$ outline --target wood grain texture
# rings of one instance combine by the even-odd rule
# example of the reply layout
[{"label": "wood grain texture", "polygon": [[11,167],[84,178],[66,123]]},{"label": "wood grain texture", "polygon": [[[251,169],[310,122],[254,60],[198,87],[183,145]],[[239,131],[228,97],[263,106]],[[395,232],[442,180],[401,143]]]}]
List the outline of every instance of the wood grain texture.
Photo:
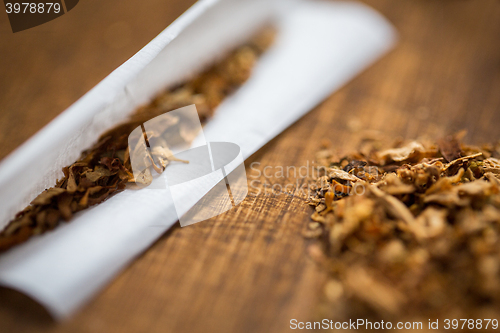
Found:
[{"label": "wood grain texture", "polygon": [[[392,137],[413,138],[424,134],[432,138],[464,128],[468,130],[466,141],[472,144],[500,140],[500,1],[370,0],[366,2],[382,12],[400,31],[400,42],[396,49],[329,98],[246,161],[251,191],[245,201],[236,208],[213,219],[184,228],[175,227],[138,258],[112,283],[80,312],[65,323],[53,323],[42,308],[23,296],[10,290],[0,290],[0,331],[39,332],[289,332],[289,319],[307,320],[315,317],[325,275],[308,256],[308,243],[301,234],[309,220],[310,208],[304,204],[305,197],[295,187],[292,193],[273,191],[263,185],[287,185],[305,181],[299,177],[256,177],[266,165],[273,174],[281,166],[302,166],[312,162],[320,140],[327,137],[339,149],[353,148],[360,131],[376,130]],[[80,46],[77,42],[69,51],[62,45],[47,46],[46,66],[57,69],[56,61],[49,57],[50,52],[68,55],[67,65],[59,69],[59,75],[47,75],[26,52],[24,61],[31,65],[14,70],[4,63],[0,65],[1,80],[5,80],[4,73],[23,73],[29,82],[22,90],[3,84],[0,97],[1,121],[0,142],[13,148],[103,77],[111,63],[92,71],[87,70],[96,64],[103,46],[90,42]],[[69,87],[63,87],[64,73],[70,69],[76,71]],[[129,46],[113,55],[124,60],[132,53],[133,47]],[[165,8],[159,1],[145,1],[150,8]],[[0,44],[2,55],[8,51],[8,43],[2,37]],[[152,36],[144,37],[152,30],[137,32],[145,44]],[[79,31],[83,40],[91,41],[90,32]],[[93,65],[77,66],[82,59],[89,59]],[[69,18],[61,27],[71,27]],[[16,87],[24,87],[20,78]],[[130,18],[138,19],[131,10]],[[22,132],[12,139],[13,132]],[[8,55],[18,67],[18,61]]]}]

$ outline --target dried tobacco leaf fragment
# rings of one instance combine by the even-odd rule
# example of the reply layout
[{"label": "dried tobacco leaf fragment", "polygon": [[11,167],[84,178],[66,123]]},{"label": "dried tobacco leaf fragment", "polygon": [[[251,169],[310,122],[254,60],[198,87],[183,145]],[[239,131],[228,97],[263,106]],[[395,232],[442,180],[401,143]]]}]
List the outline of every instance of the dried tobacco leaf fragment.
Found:
[{"label": "dried tobacco leaf fragment", "polygon": [[393,148],[382,151],[377,153],[378,159],[382,161],[382,166],[393,162],[410,162],[422,159],[428,151],[424,147],[423,145],[417,142],[413,141],[403,147],[399,148]]},{"label": "dried tobacco leaf fragment", "polygon": [[335,168],[331,168],[329,169],[328,170],[328,177],[332,178],[333,179],[338,179],[355,182],[361,179],[343,170]]},{"label": "dried tobacco leaf fragment", "polygon": [[438,141],[438,145],[440,152],[446,160],[448,162],[450,162],[456,159],[461,157],[461,148],[459,142],[459,140],[454,136],[447,136],[447,137],[439,139]]},{"label": "dried tobacco leaf fragment", "polygon": [[[353,318],[379,319],[450,318],[473,318],[479,309],[485,313],[498,313],[500,308],[500,163],[497,156],[499,144],[477,147],[460,144],[461,133],[441,140],[437,143],[413,141],[401,146],[381,150],[382,142],[368,147],[364,139],[360,150],[341,157],[334,151],[321,150],[317,157],[321,168],[330,168],[326,175],[319,178],[309,201],[316,209],[310,218],[321,225],[305,233],[306,237],[319,238],[323,253],[316,249],[314,256],[329,273],[330,280],[325,287],[325,298],[328,302],[321,308],[331,310],[325,314],[329,318],[341,321]],[[337,196],[340,181],[344,185],[364,186],[365,191],[350,191],[345,195]],[[350,175],[355,175],[358,180],[348,177],[336,168],[341,168]],[[362,171],[370,169],[379,173]]]},{"label": "dried tobacco leaf fragment", "polygon": [[343,281],[346,288],[353,296],[367,303],[371,307],[385,313],[398,313],[400,309],[406,301],[406,297],[402,293],[392,286],[390,282],[383,282],[379,279],[375,279],[373,274],[368,273],[364,267],[353,267],[347,269],[345,278]]},{"label": "dried tobacco leaf fragment", "polygon": [[[83,152],[79,160],[71,165],[63,168],[64,177],[53,187],[46,190],[36,197],[23,211],[19,212],[0,234],[0,252],[8,249],[27,240],[32,236],[55,228],[60,222],[61,218],[67,221],[77,212],[104,201],[113,194],[124,189],[129,181],[147,185],[152,181],[152,173],[148,168],[140,177],[134,178],[131,169],[128,145],[128,137],[134,129],[151,119],[172,110],[195,104],[202,123],[206,122],[213,114],[217,106],[248,79],[259,56],[271,45],[275,35],[275,30],[269,26],[255,35],[249,42],[237,48],[226,57],[189,81],[161,93],[150,103],[136,110],[126,122],[113,128],[102,135],[94,146]],[[180,119],[173,117],[162,117],[162,133],[148,133],[148,138],[160,139],[174,135],[181,136],[189,142],[198,133],[190,133],[189,128],[184,128]],[[154,148],[146,158],[152,161],[154,169],[159,173],[163,171],[171,161],[180,161],[172,155],[166,143]]]}]

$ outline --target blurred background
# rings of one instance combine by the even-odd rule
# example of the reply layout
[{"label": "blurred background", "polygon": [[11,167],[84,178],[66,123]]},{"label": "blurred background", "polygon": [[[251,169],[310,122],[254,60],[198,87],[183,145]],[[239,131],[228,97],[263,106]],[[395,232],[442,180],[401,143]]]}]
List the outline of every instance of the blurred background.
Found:
[{"label": "blurred background", "polygon": [[[177,17],[193,4],[195,0],[149,0],[143,1],[119,0],[85,0],[65,15],[42,25],[13,34],[6,13],[0,15],[0,160],[7,155],[145,45]],[[481,108],[498,108],[500,95],[499,70],[500,49],[498,39],[500,35],[500,1],[494,0],[368,0],[364,1],[381,12],[394,24],[401,34],[400,44],[394,55],[390,55],[393,61],[404,62],[403,66],[394,65],[394,71],[385,73],[375,85],[392,85],[393,94],[405,93],[405,98],[399,98],[400,104],[389,107],[401,109],[415,108],[419,117],[435,114],[443,114],[445,109],[452,109],[458,113],[435,119],[456,128],[463,127]],[[487,140],[491,130],[477,129],[485,133],[478,135],[477,140]],[[401,92],[401,80],[411,78],[409,86]],[[500,122],[498,114],[484,120]]]},{"label": "blurred background", "polygon": [[86,0],[79,2],[75,8],[58,18],[36,27],[16,33],[12,32],[6,12],[0,14],[0,160],[82,96],[105,77],[143,47],[193,4],[196,0],[154,0],[150,1]]}]

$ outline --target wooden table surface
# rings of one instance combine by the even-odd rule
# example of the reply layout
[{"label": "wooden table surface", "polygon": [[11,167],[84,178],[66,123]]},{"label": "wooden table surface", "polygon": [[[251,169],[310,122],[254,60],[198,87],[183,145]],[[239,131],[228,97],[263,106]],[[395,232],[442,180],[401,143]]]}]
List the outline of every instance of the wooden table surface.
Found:
[{"label": "wooden table surface", "polygon": [[[0,290],[0,332],[276,332],[289,331],[289,319],[307,320],[315,317],[321,297],[326,274],[310,259],[307,248],[311,243],[301,235],[311,212],[299,191],[288,193],[279,192],[279,186],[302,181],[299,177],[274,177],[264,180],[255,169],[301,166],[312,162],[321,138],[329,138],[336,148],[347,149],[354,147],[359,131],[376,130],[393,137],[412,138],[423,135],[434,138],[462,129],[468,129],[467,141],[473,143],[489,142],[500,139],[500,0],[406,0],[368,0],[369,4],[384,14],[399,29],[400,41],[396,49],[333,95],[246,161],[251,191],[245,201],[236,208],[213,219],[184,228],[174,227],[136,260],[74,317],[62,323],[54,323],[41,307],[24,296],[10,290]],[[115,0],[87,0],[59,19],[30,30],[12,34],[5,15],[0,15],[0,158],[4,157],[142,47],[193,2],[176,0],[121,1]],[[276,192],[263,185],[264,181],[275,186]]]}]

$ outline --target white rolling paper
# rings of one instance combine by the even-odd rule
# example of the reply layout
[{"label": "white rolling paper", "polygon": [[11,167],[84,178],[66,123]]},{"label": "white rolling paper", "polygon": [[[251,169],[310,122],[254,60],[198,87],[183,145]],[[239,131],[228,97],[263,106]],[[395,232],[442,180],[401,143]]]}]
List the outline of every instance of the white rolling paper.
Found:
[{"label": "white rolling paper", "polygon": [[[277,41],[260,59],[249,81],[219,107],[216,114],[205,127],[203,140],[232,142],[239,145],[244,159],[249,156],[391,48],[397,35],[384,18],[366,6],[351,2],[296,1],[277,6],[277,2],[262,0],[229,1],[206,0],[199,2],[144,48],[8,158],[0,166],[0,228],[4,226],[17,210],[21,209],[45,188],[53,185],[62,167],[76,160],[82,150],[90,146],[104,130],[122,120],[140,104],[147,102],[160,89],[181,81],[252,34],[258,26],[274,18],[278,29]],[[73,220],[0,256],[0,284],[19,290],[43,304],[57,318],[64,318],[73,312],[98,291],[132,260],[147,248],[179,219],[168,190],[144,190],[127,190],[114,196],[105,202],[76,215]],[[204,190],[208,191],[219,179],[213,179]]]}]

